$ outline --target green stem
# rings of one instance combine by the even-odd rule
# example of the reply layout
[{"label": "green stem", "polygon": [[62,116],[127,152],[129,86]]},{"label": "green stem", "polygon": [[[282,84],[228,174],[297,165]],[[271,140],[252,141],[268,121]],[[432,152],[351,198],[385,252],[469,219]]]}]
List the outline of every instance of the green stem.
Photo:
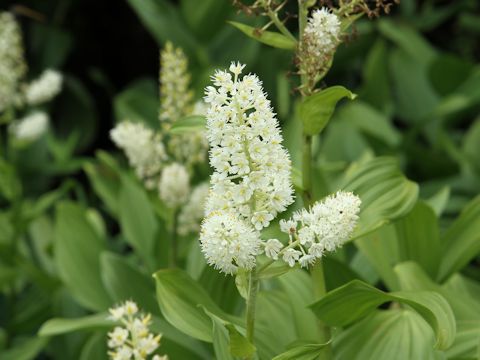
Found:
[{"label": "green stem", "polygon": [[303,189],[302,196],[305,208],[307,208],[312,204],[313,200],[312,170],[312,136],[303,134],[302,155],[302,183]]},{"label": "green stem", "polygon": [[292,40],[293,40],[296,44],[297,40],[293,35],[286,27],[282,21],[278,18],[278,14],[270,9],[268,9],[267,13],[271,20],[275,25],[280,32],[284,35]]},{"label": "green stem", "polygon": [[178,223],[179,209],[175,209],[173,216],[173,218],[171,230],[171,242],[170,263],[170,267],[175,267],[177,266],[178,254],[178,232],[177,234]]},{"label": "green stem", "polygon": [[[302,196],[305,208],[311,206],[314,198],[313,194],[312,169],[313,165],[312,152],[312,136],[303,133],[302,158],[302,181],[303,189]],[[315,300],[321,299],[326,293],[325,279],[322,260],[318,259],[315,264],[311,267],[310,271],[313,291]],[[305,27],[307,23],[309,2],[303,0],[298,0],[299,18],[299,29],[300,39],[302,38]],[[330,328],[320,321],[318,321],[318,327],[320,335],[320,341],[323,343],[330,341],[331,333]],[[302,96],[309,96],[312,90],[310,89],[307,76],[301,74],[301,80]],[[333,358],[330,345],[327,345],[322,353],[318,358],[322,360],[328,360]]]},{"label": "green stem", "polygon": [[[259,285],[259,281],[256,272],[255,267],[250,273],[248,296],[246,302],[246,336],[248,341],[252,344],[254,344],[254,336],[255,316],[256,302]],[[253,359],[253,355],[244,359],[249,360]]]}]

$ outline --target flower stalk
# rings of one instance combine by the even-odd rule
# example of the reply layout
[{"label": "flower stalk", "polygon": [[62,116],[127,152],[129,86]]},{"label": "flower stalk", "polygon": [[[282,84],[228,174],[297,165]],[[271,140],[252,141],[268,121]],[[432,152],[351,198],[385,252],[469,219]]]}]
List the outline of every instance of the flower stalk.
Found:
[{"label": "flower stalk", "polygon": [[[259,279],[258,279],[255,267],[250,273],[249,279],[249,283],[248,296],[246,302],[246,336],[248,341],[252,344],[254,343],[254,337],[255,317],[256,303],[257,295],[259,287]],[[246,360],[253,359],[253,354],[251,357]]]}]

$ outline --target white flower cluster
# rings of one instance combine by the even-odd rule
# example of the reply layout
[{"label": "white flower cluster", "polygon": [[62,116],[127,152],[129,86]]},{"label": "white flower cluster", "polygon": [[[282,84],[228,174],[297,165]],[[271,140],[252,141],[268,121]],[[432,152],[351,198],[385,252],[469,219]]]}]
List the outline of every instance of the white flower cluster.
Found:
[{"label": "white flower cluster", "polygon": [[339,18],[328,9],[326,8],[314,10],[304,30],[304,36],[309,38],[310,51],[314,54],[320,57],[330,54],[335,50],[339,42],[340,28],[340,23]]},{"label": "white flower cluster", "polygon": [[148,188],[154,188],[157,184],[158,178],[164,161],[167,157],[164,146],[159,135],[141,123],[126,121],[118,123],[110,132],[110,137],[115,144],[124,151],[130,164],[135,170],[138,177],[143,180]]},{"label": "white flower cluster", "polygon": [[[202,249],[208,261],[223,272],[232,273],[239,267],[250,268],[255,265],[255,255],[259,253],[261,241],[258,232],[269,224],[279,212],[283,212],[293,201],[293,193],[290,176],[291,164],[288,153],[283,147],[278,123],[266,95],[263,91],[261,82],[256,75],[249,74],[239,78],[245,65],[232,63],[229,71],[217,71],[212,79],[215,86],[207,86],[205,100],[210,105],[207,114],[207,137],[211,146],[210,155],[210,163],[215,171],[211,178],[211,190],[206,203],[206,218],[203,224],[200,238]],[[211,228],[219,223],[232,225],[244,230],[233,232],[227,237]]]},{"label": "white flower cluster", "polygon": [[167,42],[160,56],[160,100],[161,104],[160,121],[172,123],[190,113],[192,109],[191,103],[193,95],[189,89],[190,77],[188,70],[188,61],[184,53],[181,48],[175,48],[171,42]]},{"label": "white flower cluster", "polygon": [[25,90],[25,97],[28,104],[32,105],[36,105],[53,99],[61,90],[63,77],[58,71],[48,69],[43,72],[39,78],[28,84]]},{"label": "white flower cluster", "polygon": [[189,175],[187,169],[181,164],[174,162],[164,167],[160,179],[158,188],[160,197],[169,208],[177,208],[186,202],[190,191],[189,180]]},{"label": "white flower cluster", "polygon": [[261,252],[261,241],[258,232],[234,214],[229,212],[212,212],[207,216],[202,224],[202,230],[200,236],[203,252],[209,265],[213,266],[217,269],[227,274],[233,274],[237,272],[238,268],[251,269],[256,265],[256,256]]},{"label": "white flower cluster", "polygon": [[18,94],[18,86],[20,81],[26,73],[27,67],[24,58],[24,52],[21,33],[20,29],[13,15],[7,12],[0,12],[0,112],[20,101]]},{"label": "white flower cluster", "polygon": [[[293,247],[287,247],[283,252],[283,260],[293,267],[297,260],[303,268],[315,262],[315,260],[322,257],[325,252],[330,252],[343,245],[350,237],[356,225],[360,209],[361,201],[359,197],[350,192],[339,191],[335,194],[328,197],[322,201],[314,204],[309,211],[303,209],[295,213],[290,220],[281,220],[280,225],[281,231],[289,235],[291,245],[292,243],[292,237],[299,241],[298,250]],[[273,239],[268,241],[265,247],[266,255],[276,260],[279,254],[282,250],[283,246],[278,240]]]},{"label": "white flower cluster", "polygon": [[[132,301],[126,301],[125,303],[109,310],[111,315],[109,318],[122,324],[122,326],[116,326],[112,331],[108,333],[108,347],[112,350],[107,353],[112,360],[145,360],[156,351],[160,344],[161,335],[156,336],[150,332],[149,327],[151,323],[151,315],[140,314],[137,304]],[[167,356],[154,355],[150,360],[168,360]]]},{"label": "white flower cluster", "polygon": [[37,111],[32,113],[21,119],[14,121],[9,127],[9,131],[14,137],[16,139],[20,141],[33,141],[37,139],[41,136],[48,130],[49,122],[48,115],[43,112]]},{"label": "white flower cluster", "polygon": [[197,233],[200,229],[200,223],[202,219],[204,214],[204,210],[205,202],[209,192],[209,183],[203,183],[196,186],[191,193],[187,203],[183,206],[179,215],[178,222],[178,233],[181,235],[186,235],[190,233]]}]

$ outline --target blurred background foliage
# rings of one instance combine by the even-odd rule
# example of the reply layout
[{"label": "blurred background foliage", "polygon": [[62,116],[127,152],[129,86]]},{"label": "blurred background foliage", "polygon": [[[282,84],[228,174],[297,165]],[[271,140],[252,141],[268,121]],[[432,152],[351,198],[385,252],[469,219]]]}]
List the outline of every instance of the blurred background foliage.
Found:
[{"label": "blurred background foliage", "polygon": [[[57,207],[57,220],[68,225],[55,227],[55,232],[79,233],[78,243],[87,238],[107,238],[122,228],[129,244],[135,248],[135,239],[142,236],[152,237],[162,230],[147,223],[145,233],[132,235],[124,219],[130,214],[119,214],[117,199],[121,190],[124,208],[129,208],[133,198],[148,201],[137,183],[132,183],[113,157],[99,150],[113,151],[108,132],[115,123],[126,118],[158,126],[158,85],[159,49],[169,40],[183,48],[189,58],[196,98],[200,98],[214,68],[226,68],[232,59],[247,63],[247,70],[259,74],[279,116],[287,143],[296,167],[300,164],[300,124],[296,117],[295,88],[297,81],[290,53],[262,45],[250,39],[226,22],[233,19],[261,27],[263,19],[249,18],[235,10],[229,0],[142,0],[110,1],[88,0],[10,1],[0,0],[0,9],[14,12],[22,25],[29,68],[29,77],[34,77],[47,67],[58,68],[66,76],[64,89],[51,106],[53,136],[20,154],[18,170],[26,198],[24,222],[18,229],[11,229],[0,216],[0,246],[7,244],[9,231],[23,231],[27,239],[32,239],[41,257],[33,264],[19,259],[23,295],[18,299],[1,296],[0,307],[17,310],[0,312],[0,323],[8,325],[0,331],[0,347],[15,348],[15,342],[30,339],[9,356],[0,359],[31,359],[45,346],[46,338],[31,337],[46,320],[54,316],[71,317],[88,313],[77,302],[90,310],[105,310],[111,298],[119,301],[123,297],[115,289],[114,272],[104,270],[118,266],[132,274],[131,259],[124,260],[109,252],[93,264],[91,277],[99,286],[84,285],[93,295],[74,302],[54,269],[68,267],[75,257],[68,248],[61,249],[66,256],[52,265],[53,205],[61,198],[75,199],[82,207],[66,202]],[[430,200],[445,214],[440,225],[444,228],[480,190],[480,2],[473,0],[402,0],[390,15],[376,20],[363,19],[357,25],[351,39],[340,47],[324,84],[345,86],[359,95],[356,101],[342,103],[321,139],[316,139],[315,189],[318,197],[333,191],[335,180],[352,161],[361,161],[370,155],[390,155],[398,158],[407,177],[419,183],[422,198]],[[63,353],[81,353],[81,359],[90,359],[95,351],[103,351],[103,334],[94,333],[85,344],[85,333],[77,333],[53,339],[47,353],[53,358],[61,358]],[[226,288],[212,286],[222,278],[211,271],[203,279],[203,284],[217,301],[231,307],[227,297],[236,291],[230,282],[224,281]],[[108,243],[93,241],[84,251],[126,251],[115,235]],[[167,338],[164,351],[205,351],[194,342],[184,348]],[[0,287],[17,277],[7,265],[0,268]],[[480,268],[475,261],[464,271],[480,280]],[[86,222],[82,228],[68,228],[69,218],[82,218]],[[144,308],[158,314],[158,307],[143,299]],[[147,217],[163,216],[159,205],[151,211]],[[7,171],[2,171],[2,187],[8,185]],[[29,258],[28,247],[22,247],[20,257]],[[170,325],[161,319],[158,327],[163,331]],[[195,262],[190,262],[189,273],[196,273]],[[99,294],[102,282],[111,287]],[[9,255],[3,251],[2,260]],[[68,284],[71,279],[61,279]]]}]

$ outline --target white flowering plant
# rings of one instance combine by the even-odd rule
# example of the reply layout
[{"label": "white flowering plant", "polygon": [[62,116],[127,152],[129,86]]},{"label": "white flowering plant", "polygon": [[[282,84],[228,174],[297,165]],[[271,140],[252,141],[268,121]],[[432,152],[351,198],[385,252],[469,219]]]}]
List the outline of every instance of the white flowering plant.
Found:
[{"label": "white flowering plant", "polygon": [[[0,315],[0,358],[73,358],[98,360],[225,359],[292,360],[301,359],[475,359],[478,353],[480,296],[478,270],[480,211],[476,164],[478,128],[473,125],[460,148],[461,135],[445,136],[446,125],[475,102],[476,71],[464,86],[438,75],[445,67],[466,77],[463,63],[441,55],[416,30],[429,27],[451,11],[415,17],[404,15],[402,23],[380,15],[393,10],[396,18],[409,13],[413,2],[397,9],[391,1],[363,0],[276,0],[232,1],[206,1],[128,0],[160,47],[160,79],[138,80],[113,98],[114,126],[108,123],[97,156],[82,163],[86,175],[63,202],[47,195],[45,203],[57,202],[52,220],[48,211],[30,225],[15,257],[3,247],[3,234],[14,234],[3,219],[16,217],[17,207],[0,214],[0,287],[7,316]],[[424,159],[415,149],[417,136],[423,144],[436,144]],[[453,93],[437,104],[430,87]],[[19,266],[2,268],[7,258]],[[454,157],[459,169],[452,170],[449,157]]]}]

